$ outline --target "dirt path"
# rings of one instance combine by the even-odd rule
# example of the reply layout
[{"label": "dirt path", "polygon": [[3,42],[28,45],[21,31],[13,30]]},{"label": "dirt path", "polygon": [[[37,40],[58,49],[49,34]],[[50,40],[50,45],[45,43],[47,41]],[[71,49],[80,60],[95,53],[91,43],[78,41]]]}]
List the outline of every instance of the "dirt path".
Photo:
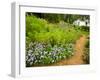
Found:
[{"label": "dirt path", "polygon": [[73,65],[80,64],[84,64],[82,57],[84,49],[84,47],[86,40],[86,36],[82,35],[84,36],[80,37],[80,39],[76,41],[75,49],[75,53],[74,54],[71,58],[63,60],[57,63],[56,63],[52,65],[57,65],[55,66],[60,65]]}]

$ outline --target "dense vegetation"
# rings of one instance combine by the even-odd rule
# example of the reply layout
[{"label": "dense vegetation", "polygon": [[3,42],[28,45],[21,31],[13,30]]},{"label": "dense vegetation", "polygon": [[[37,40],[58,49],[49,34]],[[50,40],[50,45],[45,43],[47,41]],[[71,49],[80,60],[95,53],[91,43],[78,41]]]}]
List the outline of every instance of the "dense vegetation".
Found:
[{"label": "dense vegetation", "polygon": [[84,53],[83,58],[83,59],[86,64],[89,64],[90,62],[90,57],[89,54],[90,56],[89,51],[90,43],[88,38],[85,45]]},{"label": "dense vegetation", "polygon": [[53,14],[49,13],[35,13],[27,12],[26,15],[29,16],[36,16],[38,18],[43,18],[49,22],[52,23],[60,23],[58,22],[63,21],[67,23],[73,24],[74,21],[78,19],[83,20],[83,21],[87,19],[89,20],[90,19],[89,15],[82,15],[72,14],[74,15],[70,14],[57,14],[51,13]]},{"label": "dense vegetation", "polygon": [[[64,15],[44,14],[46,15],[42,14],[34,14],[30,13],[29,15],[29,12],[26,16],[26,65],[27,67],[32,66],[39,66],[48,65],[54,63],[63,59],[68,58],[73,55],[74,47],[74,45],[76,41],[80,36],[84,34],[87,35],[88,33],[88,31],[86,31],[82,28],[81,28],[78,26],[76,27],[71,24],[74,21],[70,21],[75,19],[80,16],[79,15],[75,16],[73,16],[69,15],[69,16]],[[81,18],[83,19],[84,18],[80,17]],[[88,18],[87,16],[86,18]],[[73,17],[75,18],[72,18]]]}]

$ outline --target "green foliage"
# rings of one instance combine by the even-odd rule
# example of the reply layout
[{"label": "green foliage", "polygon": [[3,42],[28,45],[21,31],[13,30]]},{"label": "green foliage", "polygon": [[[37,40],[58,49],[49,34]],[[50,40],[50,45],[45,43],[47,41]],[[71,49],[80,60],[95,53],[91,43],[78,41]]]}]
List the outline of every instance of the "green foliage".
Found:
[{"label": "green foliage", "polygon": [[84,62],[87,64],[91,63],[90,62],[90,58],[89,49],[90,44],[89,46],[89,40],[88,40],[85,45],[84,53],[83,58]]},{"label": "green foliage", "polygon": [[26,18],[26,28],[27,32],[26,30],[27,41],[33,41],[31,42],[35,41],[47,43],[51,42],[53,44],[51,45],[62,43],[60,44],[64,43],[63,44],[67,42],[71,43],[69,42],[75,42],[76,39],[80,36],[80,32],[78,32],[72,28],[70,30],[70,28],[65,30],[65,27],[63,30],[63,28],[58,26],[57,24],[53,24],[47,23],[48,22],[43,19],[37,18],[33,16],[34,17],[28,16]]},{"label": "green foliage", "polygon": [[81,26],[81,30],[89,32],[89,27],[85,26]]},{"label": "green foliage", "polygon": [[89,15],[83,15],[73,14],[75,15],[69,14],[59,14],[51,13],[53,14],[47,13],[35,13],[27,12],[26,15],[35,16],[38,18],[42,18],[46,20],[51,23],[57,23],[61,21],[62,21],[72,24],[75,20],[80,19],[80,20],[84,20],[88,19],[89,21],[90,17]]},{"label": "green foliage", "polygon": [[[73,51],[73,47],[72,46],[76,41],[83,33],[81,30],[81,29],[74,27],[70,24],[63,21],[61,22],[60,20],[62,19],[57,15],[55,17],[51,15],[45,15],[45,17],[48,19],[39,18],[37,18],[37,17],[33,15],[34,16],[26,16],[26,54],[28,58],[27,60],[26,58],[26,62],[27,66],[34,65],[41,65],[45,64],[45,65],[56,62],[62,59],[67,58],[70,56],[72,56]],[[57,55],[52,56],[52,54],[50,54],[55,52],[56,54]],[[53,23],[50,23],[50,21],[51,20],[52,21],[54,22]],[[57,17],[58,16],[58,18],[56,19],[55,18]],[[57,50],[56,53],[55,50],[56,50]],[[32,59],[30,57],[31,55]],[[50,20],[49,21],[49,17],[50,19]],[[30,44],[32,43],[33,45]],[[54,19],[56,20],[54,21],[54,20]],[[58,19],[58,22],[57,20]],[[56,23],[57,22],[59,23]],[[62,49],[59,49],[60,48]],[[51,16],[51,18],[50,17]]]},{"label": "green foliage", "polygon": [[46,30],[45,31],[46,27],[47,21],[46,21],[43,19],[38,18],[38,19],[34,16],[27,16],[26,19],[26,38],[27,36],[26,40],[27,38],[26,42],[27,40],[33,42],[34,40],[35,34],[41,32],[45,32]]}]

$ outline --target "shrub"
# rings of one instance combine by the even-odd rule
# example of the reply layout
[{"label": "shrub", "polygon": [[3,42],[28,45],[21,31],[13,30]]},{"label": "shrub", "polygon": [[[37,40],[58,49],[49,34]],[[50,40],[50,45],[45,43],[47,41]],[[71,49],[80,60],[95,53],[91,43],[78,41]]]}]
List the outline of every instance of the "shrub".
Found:
[{"label": "shrub", "polygon": [[89,32],[89,27],[87,26],[81,26],[81,30]]}]

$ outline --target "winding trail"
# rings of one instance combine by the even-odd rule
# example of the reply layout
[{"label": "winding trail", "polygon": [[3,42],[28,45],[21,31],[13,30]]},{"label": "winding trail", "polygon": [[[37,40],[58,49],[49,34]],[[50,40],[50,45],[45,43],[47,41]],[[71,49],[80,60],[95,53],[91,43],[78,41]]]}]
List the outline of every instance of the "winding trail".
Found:
[{"label": "winding trail", "polygon": [[75,47],[75,51],[73,56],[68,59],[62,60],[59,62],[53,64],[53,66],[56,65],[54,66],[65,65],[77,65],[84,64],[84,60],[83,62],[82,55],[84,54],[84,50],[85,46],[84,48],[86,40],[86,36],[84,35],[80,37],[76,42]]}]

